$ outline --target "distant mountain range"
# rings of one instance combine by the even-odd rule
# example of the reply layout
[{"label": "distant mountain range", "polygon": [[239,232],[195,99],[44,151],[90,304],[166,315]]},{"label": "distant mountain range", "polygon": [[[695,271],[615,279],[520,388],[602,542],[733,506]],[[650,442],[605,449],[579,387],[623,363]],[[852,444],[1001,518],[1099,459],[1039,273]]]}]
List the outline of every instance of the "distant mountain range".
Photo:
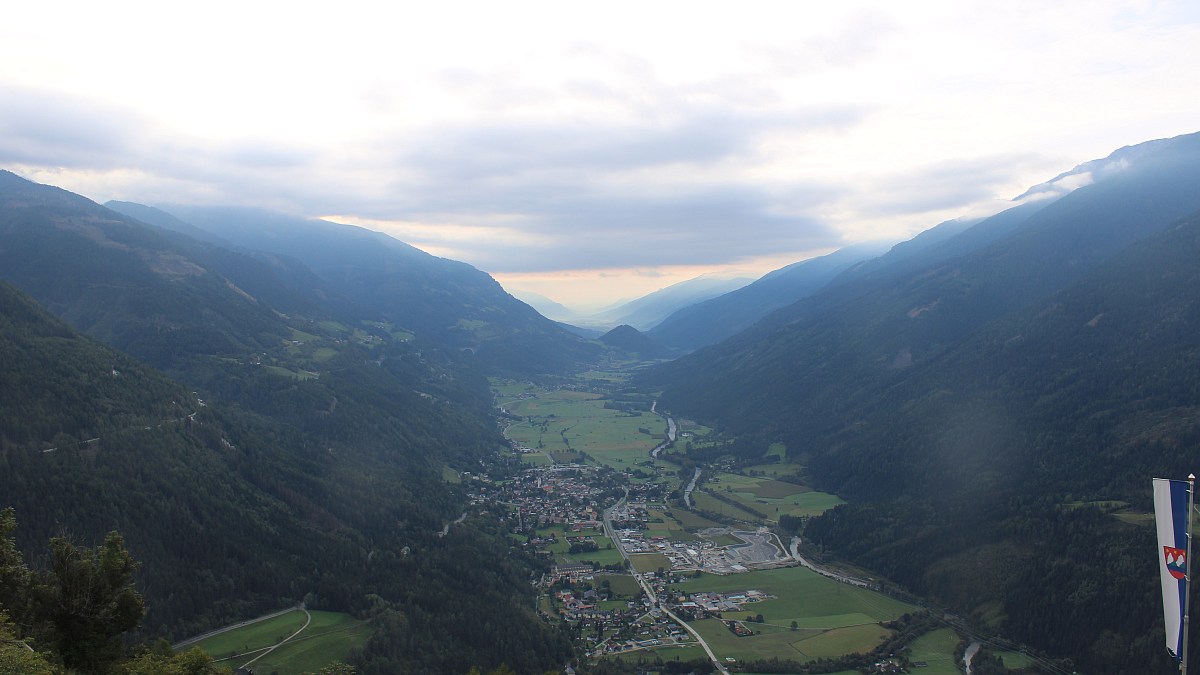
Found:
[{"label": "distant mountain range", "polygon": [[[1165,664],[1153,645],[1154,605],[1141,600],[1154,592],[1154,560],[1132,544],[1152,550],[1152,532],[1082,506],[1112,503],[1147,508],[1151,475],[1183,476],[1192,471],[1200,436],[1196,333],[1200,328],[1200,133],[1124,148],[1049,182],[1011,210],[944,234],[935,230],[876,259],[845,269],[822,288],[727,340],[652,370],[643,386],[664,389],[659,406],[760,442],[782,441],[816,484],[853,501],[811,523],[808,536],[1031,645],[1071,655],[1088,672],[1146,672],[1146,663]],[[1101,657],[1097,636],[1112,633],[1125,650],[1120,658]],[[1089,554],[1081,557],[1063,543],[1086,532]],[[1100,597],[1087,595],[1091,583],[1106,589]]]},{"label": "distant mountain range", "polygon": [[860,244],[849,246],[827,255],[793,264],[772,272],[750,284],[719,296],[678,309],[648,331],[649,337],[665,347],[676,350],[689,351],[717,343],[749,327],[773,311],[790,304],[817,291],[840,273],[856,263],[883,253],[887,248],[882,244]]},{"label": "distant mountain range", "polygon": [[518,373],[559,372],[591,360],[598,352],[595,346],[553,323],[504,291],[489,275],[461,262],[435,257],[386,235],[352,226],[243,208],[166,205],[156,208],[113,202],[107,206],[150,223],[187,234],[203,231],[213,242],[225,242],[248,255],[271,261],[291,259],[302,263],[337,292],[401,329],[444,346],[467,350],[489,368]]}]

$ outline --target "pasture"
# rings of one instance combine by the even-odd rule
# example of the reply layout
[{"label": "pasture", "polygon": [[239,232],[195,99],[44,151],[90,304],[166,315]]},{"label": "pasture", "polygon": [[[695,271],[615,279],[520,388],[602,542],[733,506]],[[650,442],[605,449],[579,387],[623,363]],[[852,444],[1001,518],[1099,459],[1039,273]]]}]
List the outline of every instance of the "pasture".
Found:
[{"label": "pasture", "polygon": [[699,508],[735,518],[756,520],[748,509],[766,514],[768,521],[777,521],[780,515],[816,515],[844,502],[840,498],[832,494],[815,491],[807,486],[769,478],[727,473],[721,473],[704,487],[747,508],[739,508],[698,492],[692,494]]},{"label": "pasture", "polygon": [[954,654],[960,638],[954,631],[947,627],[924,634],[910,645],[909,660],[916,662],[924,662],[929,664],[920,671],[932,675],[956,675],[961,672],[957,666]]},{"label": "pasture", "polygon": [[[352,649],[365,643],[371,633],[368,622],[357,620],[347,614],[335,612],[311,611],[312,621],[304,631],[268,654],[253,663],[255,671],[264,672],[296,673],[315,671],[331,663],[345,660]],[[236,667],[251,660],[262,651],[281,642],[303,626],[306,618],[304,612],[297,609],[277,617],[228,631],[194,644],[221,664]]]}]

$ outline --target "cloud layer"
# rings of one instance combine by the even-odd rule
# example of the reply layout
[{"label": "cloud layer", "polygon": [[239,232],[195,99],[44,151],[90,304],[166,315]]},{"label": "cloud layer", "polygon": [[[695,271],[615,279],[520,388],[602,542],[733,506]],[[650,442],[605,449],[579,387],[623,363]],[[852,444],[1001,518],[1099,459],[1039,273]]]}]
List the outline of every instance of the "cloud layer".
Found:
[{"label": "cloud layer", "polygon": [[[835,10],[788,2],[764,2],[736,10],[724,3],[606,4],[602,11],[550,2],[511,8],[468,2],[386,12],[352,3],[335,12],[288,4],[241,8],[219,1],[201,15],[177,15],[160,4],[122,3],[22,9],[0,29],[0,166],[101,199],[253,205],[368,224],[429,250],[508,275],[578,270],[718,267],[800,257],[852,241],[907,236],[944,219],[997,202],[1118,146],[1191,131],[1200,117],[1200,87],[1186,87],[1200,58],[1198,11],[1188,3],[921,3],[900,8],[857,2]],[[78,15],[64,26],[62,12]]]}]

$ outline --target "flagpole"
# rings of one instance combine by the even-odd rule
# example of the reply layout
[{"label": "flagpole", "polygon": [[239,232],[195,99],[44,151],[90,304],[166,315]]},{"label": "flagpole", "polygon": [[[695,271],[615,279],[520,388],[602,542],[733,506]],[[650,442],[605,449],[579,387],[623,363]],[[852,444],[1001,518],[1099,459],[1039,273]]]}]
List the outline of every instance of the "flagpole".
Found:
[{"label": "flagpole", "polygon": [[1188,483],[1187,536],[1185,586],[1182,625],[1182,640],[1180,670],[1183,675],[1187,675],[1190,590],[1191,582],[1192,526],[1195,492],[1195,482],[1196,478],[1194,474],[1189,474]]}]

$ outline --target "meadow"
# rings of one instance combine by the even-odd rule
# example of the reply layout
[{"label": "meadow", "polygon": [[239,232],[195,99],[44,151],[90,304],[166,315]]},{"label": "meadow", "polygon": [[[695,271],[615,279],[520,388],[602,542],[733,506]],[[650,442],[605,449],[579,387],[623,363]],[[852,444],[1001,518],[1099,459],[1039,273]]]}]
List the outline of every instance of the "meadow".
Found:
[{"label": "meadow", "polygon": [[911,644],[910,648],[909,659],[914,662],[923,662],[929,664],[920,670],[931,675],[957,675],[961,672],[958,667],[954,655],[955,649],[960,640],[959,636],[952,630],[948,628],[944,628],[926,633]]},{"label": "meadow", "polygon": [[[257,672],[297,673],[315,671],[331,663],[345,660],[352,649],[365,643],[371,633],[369,624],[343,613],[319,611],[310,611],[313,620],[304,631],[275,650],[254,662],[253,667]],[[194,645],[224,665],[239,666],[253,658],[261,651],[278,643],[294,633],[303,626],[306,618],[302,610],[298,609],[273,618],[228,631],[201,641]]]}]

